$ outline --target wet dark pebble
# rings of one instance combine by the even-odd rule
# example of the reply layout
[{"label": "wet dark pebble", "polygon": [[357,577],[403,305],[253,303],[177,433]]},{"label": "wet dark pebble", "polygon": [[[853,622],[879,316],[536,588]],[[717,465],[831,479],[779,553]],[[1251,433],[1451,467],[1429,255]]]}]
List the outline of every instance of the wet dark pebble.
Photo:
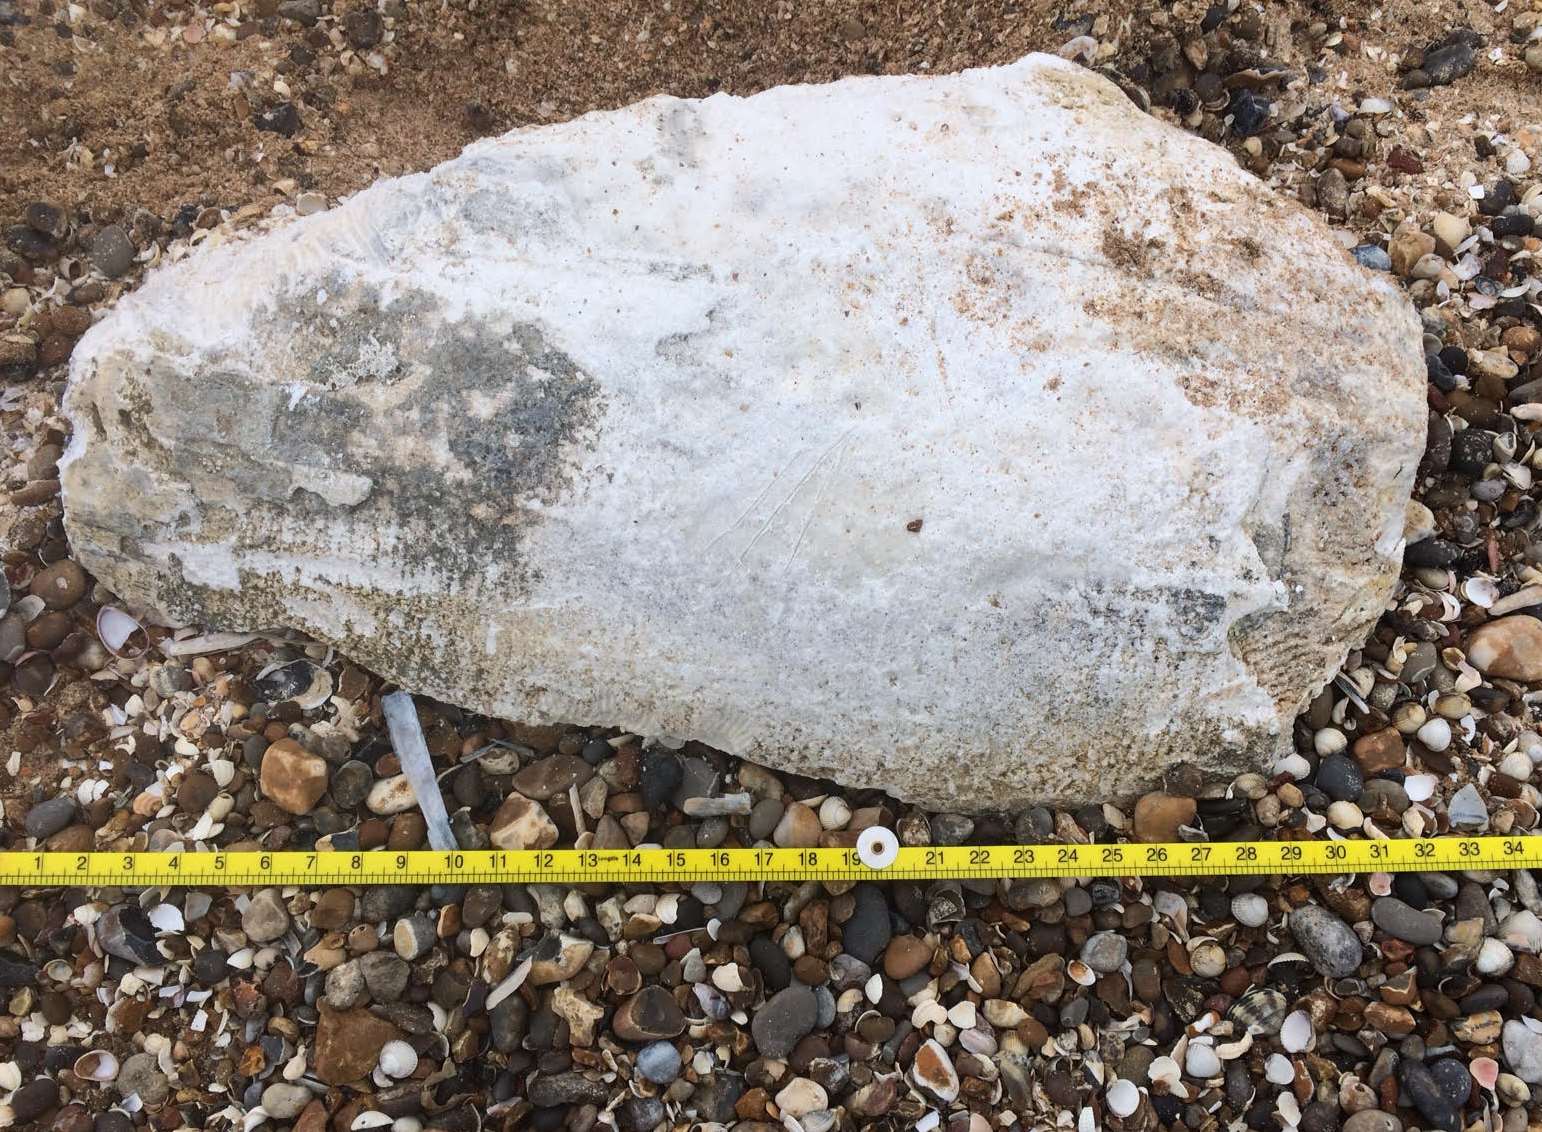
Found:
[{"label": "wet dark pebble", "polygon": [[1364,783],[1363,773],[1355,761],[1343,755],[1331,755],[1324,758],[1319,766],[1315,783],[1328,797],[1336,801],[1352,801],[1360,797]]},{"label": "wet dark pebble", "polygon": [[845,951],[866,964],[872,965],[890,941],[892,932],[889,905],[881,890],[871,884],[861,884],[854,889],[855,907],[851,916],[842,927],[842,943]]}]

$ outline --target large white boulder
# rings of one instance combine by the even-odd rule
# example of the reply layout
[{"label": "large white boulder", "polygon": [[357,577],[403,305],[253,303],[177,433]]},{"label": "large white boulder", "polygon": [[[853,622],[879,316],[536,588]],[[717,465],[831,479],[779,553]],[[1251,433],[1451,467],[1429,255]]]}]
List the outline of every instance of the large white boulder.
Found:
[{"label": "large white boulder", "polygon": [[513,719],[619,725],[644,734],[692,738],[771,765],[972,811],[1134,791],[1180,758],[1214,769],[1260,764],[1288,741],[1291,718],[1374,622],[1393,585],[1425,413],[1418,320],[1392,283],[1355,266],[1320,223],[1240,170],[1226,152],[1141,114],[1109,82],[1060,60],[1034,55],[1012,65],[937,77],[863,78],[696,101],[663,98],[481,143],[431,172],[380,183],[332,210],[158,271],[80,343],[67,402],[76,432],[63,472],[69,534],[79,558],[126,601],[166,619],[232,629],[294,625],[413,690]]}]

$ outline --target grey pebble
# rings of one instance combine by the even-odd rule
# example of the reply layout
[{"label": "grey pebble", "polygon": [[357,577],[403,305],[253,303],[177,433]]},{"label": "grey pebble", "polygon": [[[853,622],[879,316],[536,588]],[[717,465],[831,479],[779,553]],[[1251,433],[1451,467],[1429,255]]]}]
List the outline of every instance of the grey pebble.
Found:
[{"label": "grey pebble", "polygon": [[1128,941],[1121,935],[1107,930],[1088,937],[1081,949],[1080,960],[1098,974],[1110,974],[1122,969],[1128,957]]},{"label": "grey pebble", "polygon": [[645,1046],[638,1052],[635,1063],[637,1071],[643,1078],[655,1084],[666,1085],[672,1082],[679,1076],[682,1066],[681,1056],[673,1043],[666,1041],[656,1041]]},{"label": "grey pebble", "polygon": [[137,1094],[146,1107],[155,1108],[165,1101],[170,1093],[169,1081],[159,1067],[157,1057],[153,1054],[141,1052],[124,1059],[114,1086],[122,1097]]},{"label": "grey pebble", "polygon": [[1388,896],[1374,899],[1371,909],[1371,919],[1381,930],[1399,940],[1419,946],[1433,945],[1440,940],[1443,929],[1439,919],[1418,910],[1396,897]]},{"label": "grey pebble", "polygon": [[39,803],[28,810],[24,822],[24,828],[27,835],[40,840],[49,837],[63,829],[71,823],[75,815],[75,803],[70,795],[62,795]]},{"label": "grey pebble", "polygon": [[261,1096],[261,1107],[271,1116],[279,1120],[288,1120],[297,1117],[311,1101],[312,1093],[303,1086],[282,1082],[276,1082],[263,1089]]},{"label": "grey pebble", "polygon": [[346,809],[356,809],[364,800],[373,784],[374,778],[372,770],[366,763],[356,760],[350,760],[338,768],[331,778],[330,787],[333,798],[339,807]]},{"label": "grey pebble", "polygon": [[136,252],[133,244],[120,225],[110,225],[99,231],[91,240],[88,255],[94,266],[104,274],[114,278],[126,273],[133,264]]},{"label": "grey pebble", "polygon": [[324,983],[324,998],[327,1004],[336,1010],[348,1010],[360,1004],[366,991],[366,986],[359,959],[350,959],[327,972]]},{"label": "grey pebble", "polygon": [[399,956],[386,951],[375,951],[361,957],[358,961],[365,984],[372,999],[378,1003],[394,1002],[402,996],[410,977],[411,969],[407,962]]},{"label": "grey pebble", "polygon": [[1289,928],[1303,954],[1309,959],[1320,974],[1331,977],[1343,977],[1354,973],[1360,964],[1363,952],[1362,944],[1350,926],[1322,907],[1308,904],[1294,910],[1289,917]]},{"label": "grey pebble", "polygon": [[813,1030],[818,1019],[819,1005],[814,991],[799,983],[773,994],[751,1019],[751,1032],[761,1057],[772,1058],[785,1058],[802,1038]]}]

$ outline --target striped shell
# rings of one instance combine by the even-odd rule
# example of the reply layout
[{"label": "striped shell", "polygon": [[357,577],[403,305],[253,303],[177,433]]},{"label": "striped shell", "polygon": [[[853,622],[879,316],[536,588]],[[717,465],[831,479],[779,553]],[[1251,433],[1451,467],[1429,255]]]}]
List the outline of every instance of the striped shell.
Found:
[{"label": "striped shell", "polygon": [[1272,1036],[1278,1033],[1286,1013],[1287,1000],[1279,990],[1265,986],[1258,986],[1247,991],[1236,1000],[1228,1011],[1227,1017],[1242,1032],[1256,1036]]}]

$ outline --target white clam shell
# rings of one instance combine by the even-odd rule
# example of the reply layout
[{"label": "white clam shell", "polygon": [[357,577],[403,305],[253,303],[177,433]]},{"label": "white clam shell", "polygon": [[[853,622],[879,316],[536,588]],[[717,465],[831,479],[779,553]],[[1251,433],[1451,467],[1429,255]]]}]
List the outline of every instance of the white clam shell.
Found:
[{"label": "white clam shell", "polygon": [[77,1077],[99,1083],[113,1082],[118,1076],[120,1065],[118,1059],[112,1052],[104,1050],[94,1050],[81,1055],[74,1063],[73,1070]]},{"label": "white clam shell", "polygon": [[1139,1106],[1141,1098],[1139,1088],[1131,1081],[1119,1078],[1110,1085],[1105,1095],[1109,1111],[1115,1116],[1122,1119],[1133,1114]]},{"label": "white clam shell", "polygon": [[1279,1035],[1282,1046],[1290,1053],[1302,1052],[1310,1048],[1314,1037],[1314,1029],[1310,1016],[1304,1011],[1297,1010],[1288,1015],[1283,1024]]}]

